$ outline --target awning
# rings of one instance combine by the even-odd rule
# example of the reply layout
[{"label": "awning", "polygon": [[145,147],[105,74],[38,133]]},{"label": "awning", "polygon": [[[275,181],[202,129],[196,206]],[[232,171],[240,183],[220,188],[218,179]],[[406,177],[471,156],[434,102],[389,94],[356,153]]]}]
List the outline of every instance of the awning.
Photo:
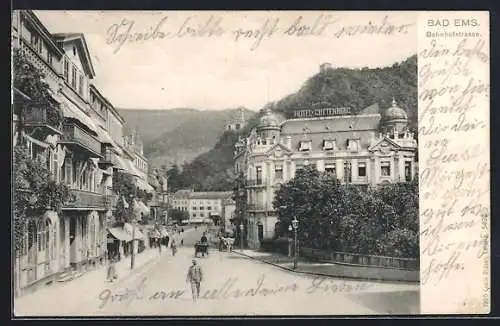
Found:
[{"label": "awning", "polygon": [[154,190],[154,188],[146,181],[142,179],[138,178],[136,178],[135,181],[136,186],[140,189],[149,192],[153,192]]},{"label": "awning", "polygon": [[78,120],[85,125],[97,135],[99,130],[98,128],[94,123],[91,118],[84,113],[77,107],[73,104],[69,102],[66,101],[62,106],[63,110],[63,113],[64,117],[77,119]]},{"label": "awning", "polygon": [[124,241],[128,241],[127,242],[132,240],[132,236],[127,233],[124,229],[114,227],[116,228],[109,228],[108,230],[112,236],[118,240]]},{"label": "awning", "polygon": [[114,147],[116,148],[117,147],[115,143],[111,137],[106,130],[105,130],[100,126],[99,125],[98,136],[98,137],[101,143],[105,143],[110,144]]},{"label": "awning", "polygon": [[36,139],[28,135],[24,134],[23,137],[31,142],[36,144],[37,145],[41,147],[46,148],[50,146],[49,144]]},{"label": "awning", "polygon": [[134,209],[137,209],[139,213],[142,213],[144,215],[149,215],[150,211],[150,209],[141,201],[137,201],[136,200]]},{"label": "awning", "polygon": [[129,223],[125,223],[124,225],[124,229],[126,232],[130,237],[130,239],[132,239],[132,235],[134,235],[134,239],[136,240],[140,240],[145,239],[145,237],[143,233],[141,232],[137,226],[135,226],[135,230],[134,232],[134,227],[133,225]]}]

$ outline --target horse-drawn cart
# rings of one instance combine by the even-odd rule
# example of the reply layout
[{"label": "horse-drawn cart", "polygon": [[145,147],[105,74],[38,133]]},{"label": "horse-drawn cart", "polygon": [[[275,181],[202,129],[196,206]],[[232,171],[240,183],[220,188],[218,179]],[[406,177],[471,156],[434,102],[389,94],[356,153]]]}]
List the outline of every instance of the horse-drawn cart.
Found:
[{"label": "horse-drawn cart", "polygon": [[199,242],[194,245],[195,251],[195,257],[198,257],[198,253],[201,253],[204,258],[205,254],[208,256],[208,243],[201,243]]},{"label": "horse-drawn cart", "polygon": [[230,238],[220,237],[219,247],[219,251],[224,251],[231,252],[232,250],[235,239],[234,238]]}]

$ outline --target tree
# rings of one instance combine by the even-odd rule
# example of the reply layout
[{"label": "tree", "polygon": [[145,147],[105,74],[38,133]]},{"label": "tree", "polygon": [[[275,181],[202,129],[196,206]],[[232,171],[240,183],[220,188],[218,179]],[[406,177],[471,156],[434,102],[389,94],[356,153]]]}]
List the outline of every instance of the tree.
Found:
[{"label": "tree", "polygon": [[23,119],[22,112],[23,108],[33,106],[43,107],[47,109],[47,120],[54,126],[60,126],[64,118],[59,103],[55,101],[50,92],[50,87],[44,80],[45,76],[43,72],[37,68],[34,64],[29,61],[24,53],[22,49],[15,49],[13,55],[13,87],[27,95],[32,100],[26,101],[21,105],[15,105],[14,108],[15,113],[20,117],[20,123],[21,129]]},{"label": "tree", "polygon": [[311,166],[298,171],[295,177],[285,184],[277,191],[273,205],[279,214],[279,222],[275,237],[287,235],[289,226],[294,217],[300,220],[298,238],[304,246],[327,250],[341,251],[369,255],[389,255],[397,257],[417,257],[418,251],[418,181],[406,184],[381,185],[367,191],[352,185],[342,185],[334,176],[318,171]]},{"label": "tree", "polygon": [[179,209],[173,208],[169,208],[168,213],[169,218],[173,221],[175,221],[179,223],[181,223],[185,220],[187,220],[189,219],[189,215],[187,211],[183,211]]},{"label": "tree", "polygon": [[23,240],[27,231],[26,229],[27,221],[32,218],[37,218],[47,210],[54,210],[60,214],[64,204],[74,199],[74,196],[69,188],[65,184],[59,183],[51,179],[51,174],[45,163],[30,158],[27,149],[21,145],[17,145],[14,150],[14,160],[13,164],[14,184],[13,202],[14,208],[14,230],[15,248],[17,252],[23,248]]}]

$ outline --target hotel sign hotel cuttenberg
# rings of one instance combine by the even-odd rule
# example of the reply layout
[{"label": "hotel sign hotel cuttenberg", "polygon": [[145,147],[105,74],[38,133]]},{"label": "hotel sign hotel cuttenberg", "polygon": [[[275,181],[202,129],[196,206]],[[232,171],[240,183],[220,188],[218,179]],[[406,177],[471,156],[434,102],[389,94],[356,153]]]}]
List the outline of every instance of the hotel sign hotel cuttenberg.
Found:
[{"label": "hotel sign hotel cuttenberg", "polygon": [[340,108],[329,108],[311,109],[307,109],[294,111],[293,118],[305,118],[322,117],[333,116],[350,115],[351,113],[351,109],[347,107],[342,107]]}]

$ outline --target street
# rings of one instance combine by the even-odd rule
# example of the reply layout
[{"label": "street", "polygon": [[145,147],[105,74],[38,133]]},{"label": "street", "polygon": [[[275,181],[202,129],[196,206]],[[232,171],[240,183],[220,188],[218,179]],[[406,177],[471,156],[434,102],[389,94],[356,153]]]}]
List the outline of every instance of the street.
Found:
[{"label": "street", "polygon": [[[305,315],[315,314],[326,315],[351,314],[405,314],[418,313],[418,304],[419,298],[418,285],[396,284],[373,282],[352,281],[295,274],[239,255],[235,253],[219,252],[212,247],[208,257],[198,257],[198,264],[202,266],[204,277],[202,284],[200,297],[196,303],[192,301],[190,285],[186,283],[186,274],[193,258],[194,251],[192,245],[197,239],[202,230],[195,232],[188,232],[184,238],[185,246],[180,248],[176,256],[172,257],[170,250],[163,252],[161,257],[150,267],[121,283],[102,289],[86,290],[70,298],[64,297],[50,298],[51,301],[64,300],[79,300],[76,311],[53,311],[49,314],[80,316],[88,315],[107,316],[130,316],[147,315],[151,316],[202,315]],[[53,308],[64,307],[54,302]]]}]

